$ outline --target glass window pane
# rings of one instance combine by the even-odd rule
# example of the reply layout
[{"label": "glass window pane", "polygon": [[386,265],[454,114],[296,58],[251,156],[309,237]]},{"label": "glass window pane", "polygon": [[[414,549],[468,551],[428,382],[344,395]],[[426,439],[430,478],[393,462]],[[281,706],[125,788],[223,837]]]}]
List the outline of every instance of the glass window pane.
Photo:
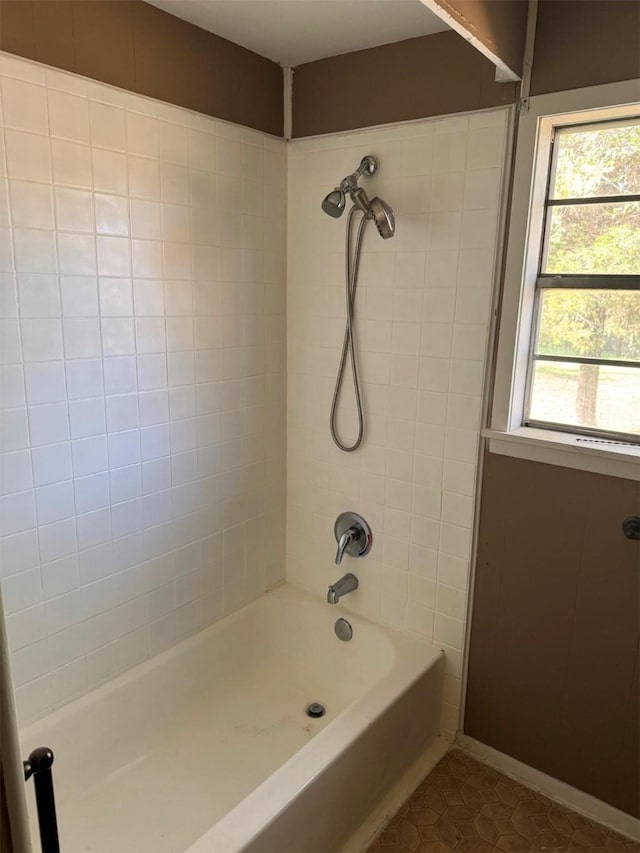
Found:
[{"label": "glass window pane", "polygon": [[557,274],[640,274],[640,202],[620,202],[622,203],[586,204],[550,207],[547,211],[547,230],[542,268],[542,273]]},{"label": "glass window pane", "polygon": [[555,144],[555,173],[550,192],[550,198],[580,198],[630,194],[640,194],[640,123],[636,121],[623,125],[616,123],[567,128],[556,131]]},{"label": "glass window pane", "polygon": [[534,369],[530,403],[529,420],[591,428],[635,435],[640,435],[640,368],[536,361],[533,365]]},{"label": "glass window pane", "polygon": [[640,362],[640,291],[610,290],[591,290],[544,288],[541,292],[541,302],[538,338],[535,350],[537,354],[635,361]]}]

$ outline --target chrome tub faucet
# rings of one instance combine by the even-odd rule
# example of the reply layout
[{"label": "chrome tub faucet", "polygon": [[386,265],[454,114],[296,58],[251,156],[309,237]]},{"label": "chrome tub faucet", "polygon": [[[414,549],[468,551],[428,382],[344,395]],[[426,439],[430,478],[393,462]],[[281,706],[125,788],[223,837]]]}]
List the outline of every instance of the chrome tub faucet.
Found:
[{"label": "chrome tub faucet", "polygon": [[357,589],[358,587],[358,579],[353,573],[347,573],[336,582],[329,587],[327,593],[327,602],[330,604],[337,604],[342,596]]}]

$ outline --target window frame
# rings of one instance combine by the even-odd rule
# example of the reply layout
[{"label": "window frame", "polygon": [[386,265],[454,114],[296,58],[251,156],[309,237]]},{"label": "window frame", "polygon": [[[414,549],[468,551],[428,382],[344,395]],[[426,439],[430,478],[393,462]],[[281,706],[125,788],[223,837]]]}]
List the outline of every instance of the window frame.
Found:
[{"label": "window frame", "polygon": [[630,123],[640,127],[640,117],[632,115],[631,120],[616,118],[583,123],[569,122],[553,123],[548,159],[548,173],[535,289],[522,425],[626,442],[640,443],[640,434],[633,434],[622,431],[578,425],[557,421],[541,420],[531,417],[531,411],[535,366],[537,361],[592,364],[628,367],[640,370],[640,361],[560,356],[539,356],[536,351],[540,328],[544,290],[576,289],[613,291],[617,290],[640,291],[640,274],[553,273],[545,272],[550,243],[551,214],[554,207],[572,205],[603,204],[613,202],[631,203],[640,201],[640,193],[611,196],[593,196],[581,198],[558,198],[552,191],[555,185],[558,162],[558,138],[564,129],[596,129],[608,126],[626,126]]},{"label": "window frame", "polygon": [[[640,79],[532,97],[519,117],[514,165],[511,204],[496,350],[494,379],[489,416],[489,427],[483,432],[490,440],[490,450],[528,458],[535,458],[560,464],[640,479],[640,448],[616,440],[594,439],[593,446],[587,446],[581,431],[559,425],[557,429],[524,425],[530,357],[533,341],[538,273],[542,248],[552,140],[554,127],[640,117]],[[601,463],[594,461],[594,455],[601,455]],[[544,452],[545,448],[557,451],[551,454]]]}]

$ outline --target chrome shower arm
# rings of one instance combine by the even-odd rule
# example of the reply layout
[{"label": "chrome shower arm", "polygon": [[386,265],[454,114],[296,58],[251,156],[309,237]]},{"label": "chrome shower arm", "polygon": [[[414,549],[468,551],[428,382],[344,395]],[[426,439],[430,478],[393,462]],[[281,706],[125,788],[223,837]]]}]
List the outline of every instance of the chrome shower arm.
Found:
[{"label": "chrome shower arm", "polygon": [[371,155],[366,155],[361,161],[357,169],[353,174],[354,176],[358,178],[363,175],[370,177],[376,173],[378,167],[378,163],[375,157]]},{"label": "chrome shower arm", "polygon": [[366,155],[361,161],[357,169],[351,174],[345,177],[341,182],[340,187],[343,191],[353,193],[357,188],[359,179],[362,175],[369,177],[373,176],[377,170],[378,166],[376,158],[371,155]]}]

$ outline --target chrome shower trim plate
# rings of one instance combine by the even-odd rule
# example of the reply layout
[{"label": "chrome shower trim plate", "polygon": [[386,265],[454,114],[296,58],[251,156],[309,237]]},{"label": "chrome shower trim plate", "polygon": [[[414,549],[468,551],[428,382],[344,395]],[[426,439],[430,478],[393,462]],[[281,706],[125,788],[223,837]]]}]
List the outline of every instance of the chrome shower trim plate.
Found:
[{"label": "chrome shower trim plate", "polygon": [[346,546],[345,551],[348,554],[355,557],[362,557],[369,553],[372,547],[373,539],[371,528],[365,519],[355,512],[348,511],[340,514],[337,518],[334,525],[334,533],[336,541],[340,542],[341,536],[351,529],[356,530],[358,535],[354,537],[350,543]]}]

